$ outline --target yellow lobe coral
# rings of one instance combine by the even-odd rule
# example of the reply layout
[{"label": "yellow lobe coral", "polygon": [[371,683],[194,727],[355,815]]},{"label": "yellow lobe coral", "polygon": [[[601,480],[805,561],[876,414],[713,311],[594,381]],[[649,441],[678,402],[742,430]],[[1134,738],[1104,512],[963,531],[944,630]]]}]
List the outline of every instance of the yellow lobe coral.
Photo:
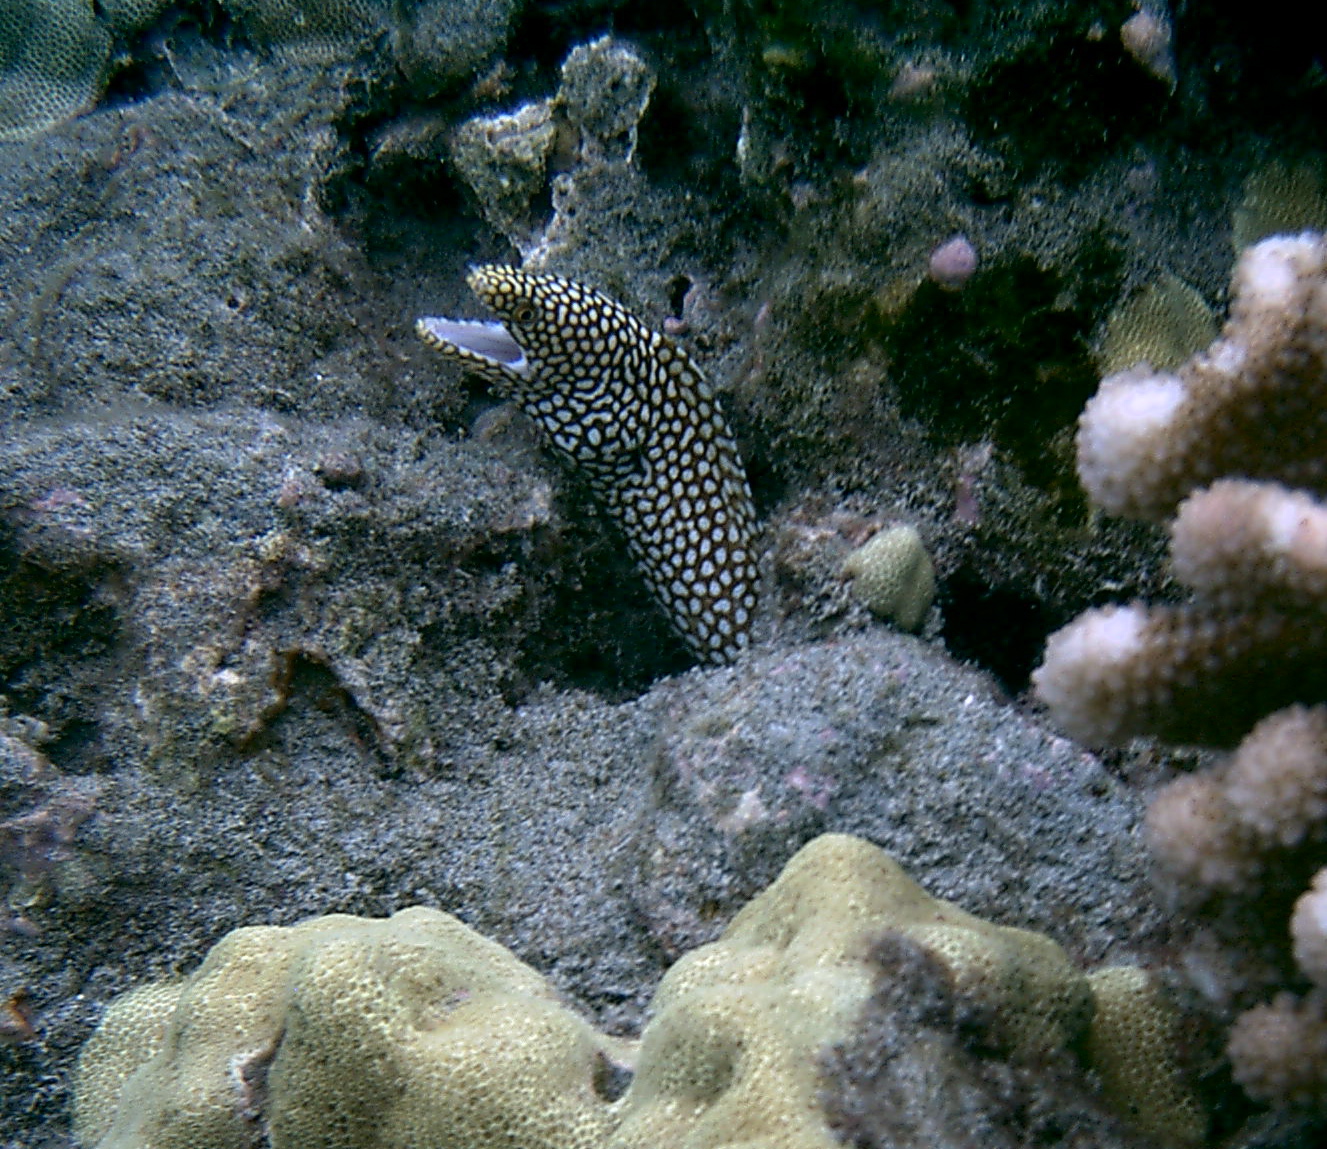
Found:
[{"label": "yellow lobe coral", "polygon": [[854,596],[876,616],[893,622],[902,630],[915,631],[922,623],[934,597],[935,589],[934,567],[917,530],[913,526],[901,525],[879,533],[845,558],[843,572],[852,577]]},{"label": "yellow lobe coral", "polygon": [[[244,1149],[252,1144],[256,1121],[263,1124],[273,1148],[340,1149],[433,1144],[565,1149],[599,1144],[608,1131],[608,1103],[594,1094],[596,1071],[617,1047],[563,1007],[544,979],[504,949],[440,911],[414,907],[381,921],[332,914],[290,928],[242,928],[224,938],[182,988],[147,999],[141,990],[114,1003],[79,1061],[75,1132],[82,1143],[105,1149],[176,1149],[205,1144],[212,1149]],[[160,1041],[144,1040],[155,1014]],[[121,1080],[117,1103],[106,1103]]]},{"label": "yellow lobe coral", "polygon": [[[660,1145],[744,1145],[751,1149],[838,1149],[820,1096],[821,1051],[852,1036],[881,973],[872,955],[880,935],[895,930],[929,949],[952,979],[956,992],[974,1002],[1011,1058],[1036,1058],[1053,1046],[1081,1043],[1090,1022],[1093,990],[1056,944],[1039,934],[990,924],[928,894],[879,848],[846,835],[824,835],[800,850],[774,884],[743,908],[719,940],[684,957],[664,977],[638,1047],[600,1035],[561,1003],[543,978],[504,949],[439,911],[415,907],[380,921],[333,915],[286,928],[238,929],[216,946],[196,973],[180,984],[136,991],[114,1002],[82,1054],[77,1075],[76,1134],[95,1149],[245,1149],[261,1139],[273,1149],[397,1149],[433,1144],[454,1149],[656,1149]],[[634,1080],[620,1098],[608,1096],[606,1068],[635,1064]],[[1146,1115],[1148,1090],[1124,1075],[1124,1103]],[[1126,1001],[1113,1029],[1127,1045],[1131,1024],[1148,1026],[1146,1010],[1132,1022]]]},{"label": "yellow lobe coral", "polygon": [[1152,975],[1140,968],[1120,966],[1097,970],[1087,977],[1096,1004],[1087,1047],[1091,1061],[1100,1074],[1107,1099],[1143,1131],[1167,1145],[1197,1145],[1205,1134],[1207,1123],[1174,1062],[1179,1014]]}]

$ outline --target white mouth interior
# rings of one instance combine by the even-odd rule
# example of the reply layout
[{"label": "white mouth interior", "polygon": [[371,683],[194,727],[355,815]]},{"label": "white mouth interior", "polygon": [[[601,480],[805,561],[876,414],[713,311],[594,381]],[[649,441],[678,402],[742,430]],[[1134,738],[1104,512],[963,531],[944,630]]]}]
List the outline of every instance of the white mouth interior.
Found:
[{"label": "white mouth interior", "polygon": [[523,375],[528,373],[528,364],[522,349],[502,324],[494,321],[471,321],[426,317],[419,320],[420,324],[434,338]]}]

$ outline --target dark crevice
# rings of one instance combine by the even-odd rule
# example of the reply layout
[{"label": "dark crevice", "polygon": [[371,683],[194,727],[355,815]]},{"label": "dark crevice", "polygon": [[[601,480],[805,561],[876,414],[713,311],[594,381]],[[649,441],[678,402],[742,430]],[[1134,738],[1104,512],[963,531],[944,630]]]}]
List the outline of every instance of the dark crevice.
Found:
[{"label": "dark crevice", "polygon": [[657,679],[686,670],[694,661],[644,583],[620,536],[586,494],[573,483],[568,485],[567,526],[527,558],[528,570],[541,583],[534,598],[540,605],[539,617],[520,629],[523,636],[518,662],[522,673],[532,680],[587,690],[615,702],[644,693]]},{"label": "dark crevice", "polygon": [[55,569],[0,550],[0,603],[4,603],[4,625],[0,633],[0,691],[14,712],[30,715],[44,722],[53,736],[45,752],[73,774],[93,771],[105,764],[99,727],[86,716],[101,711],[95,699],[105,682],[115,680],[122,624],[116,600],[120,574],[110,565]]},{"label": "dark crevice", "polygon": [[1080,254],[1073,284],[1037,266],[1030,258],[1008,259],[989,268],[961,294],[944,291],[932,283],[922,284],[910,309],[884,334],[904,415],[924,425],[935,440],[956,444],[990,439],[1018,463],[1029,480],[1042,488],[1053,484],[1062,470],[1047,448],[1074,421],[1098,385],[1099,374],[1088,352],[1094,323],[1116,291],[1122,275],[1123,257],[1108,243],[1102,241]]},{"label": "dark crevice", "polygon": [[397,769],[385,747],[383,734],[375,718],[361,707],[350,692],[320,658],[305,652],[286,652],[282,665],[279,706],[266,720],[261,731],[244,748],[252,753],[273,742],[286,714],[294,714],[307,707],[326,715],[348,733],[353,743],[371,754],[381,775],[388,776]]},{"label": "dark crevice", "polygon": [[1197,114],[1187,121],[1215,147],[1230,140],[1243,125],[1274,140],[1321,147],[1323,121],[1327,118],[1327,42],[1321,35],[1305,34],[1304,7],[1289,0],[1272,0],[1255,6],[1230,0],[1182,0],[1175,6],[1175,35],[1178,71]]},{"label": "dark crevice", "polygon": [[172,59],[194,55],[201,48],[208,52],[229,50],[237,38],[237,30],[226,12],[212,0],[185,0],[171,6],[149,26],[133,34],[127,41],[114,43],[112,47],[114,66],[101,101],[101,106],[110,107],[133,104],[182,85]]},{"label": "dark crevice", "polygon": [[973,571],[961,569],[943,583],[939,597],[944,619],[942,636],[949,651],[958,659],[972,663],[991,673],[1012,697],[1027,687],[1031,672],[1039,661],[1050,626],[1045,606],[1029,594],[1013,588],[990,586]]},{"label": "dark crevice", "polygon": [[[967,90],[963,103],[964,119],[974,137],[1029,170],[1051,162],[1065,178],[1076,179],[1123,144],[1161,126],[1172,99],[1166,82],[1142,69],[1124,50],[1117,36],[1088,37],[1079,28],[1066,26],[1060,35],[1042,40],[1014,59],[992,68]],[[1129,8],[1122,5],[1118,27]],[[1046,85],[1047,76],[1056,76],[1055,84]],[[1028,100],[1028,92],[1040,93],[1037,99]]]},{"label": "dark crevice", "polygon": [[668,285],[669,293],[669,315],[675,317],[682,317],[685,298],[692,285],[690,278],[684,275],[674,276]]}]

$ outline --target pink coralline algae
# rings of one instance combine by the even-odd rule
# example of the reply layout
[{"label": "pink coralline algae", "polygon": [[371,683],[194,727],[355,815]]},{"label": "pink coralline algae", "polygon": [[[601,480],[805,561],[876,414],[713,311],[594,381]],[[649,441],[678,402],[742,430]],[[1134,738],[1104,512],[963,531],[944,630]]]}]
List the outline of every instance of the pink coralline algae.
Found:
[{"label": "pink coralline algae", "polygon": [[943,289],[951,291],[961,290],[977,270],[979,259],[976,251],[965,235],[959,233],[939,246],[930,255],[928,265],[928,276]]}]

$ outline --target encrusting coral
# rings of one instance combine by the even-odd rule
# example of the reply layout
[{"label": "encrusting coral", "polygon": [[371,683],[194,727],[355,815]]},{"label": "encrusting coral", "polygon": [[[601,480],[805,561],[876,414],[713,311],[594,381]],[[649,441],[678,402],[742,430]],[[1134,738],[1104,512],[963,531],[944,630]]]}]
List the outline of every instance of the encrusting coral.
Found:
[{"label": "encrusting coral", "polygon": [[1110,375],[1144,361],[1161,370],[1171,370],[1215,338],[1218,329],[1215,317],[1200,293],[1171,272],[1163,271],[1153,280],[1119,304],[1105,320],[1096,358],[1104,374]]},{"label": "encrusting coral", "polygon": [[106,29],[98,19],[91,0],[0,0],[0,142],[22,140],[37,135],[95,102],[102,92],[109,70],[111,39]]},{"label": "encrusting coral", "polygon": [[[185,982],[143,987],[115,1001],[79,1059],[75,1130],[82,1143],[100,1149],[236,1149],[256,1143],[304,1149],[408,1146],[641,1149],[670,1144],[834,1149],[819,1090],[818,1051],[850,1035],[877,976],[871,956],[876,939],[891,931],[930,952],[974,1010],[990,1020],[988,1036],[1011,1059],[1032,1059],[1087,1042],[1117,1103],[1146,1131],[1175,1143],[1193,1143],[1201,1134],[1201,1117],[1173,1064],[1168,1004],[1151,992],[1107,993],[1074,968],[1060,948],[1042,935],[987,923],[925,893],[880,849],[858,839],[827,834],[800,850],[774,884],[743,908],[719,940],[684,956],[664,977],[639,1044],[603,1037],[563,1005],[540,975],[447,914],[417,907],[380,921],[334,915],[287,927],[242,928],[224,938]],[[635,1070],[626,1092],[612,1088],[614,1070]]]},{"label": "encrusting coral", "polygon": [[1322,231],[1327,225],[1327,189],[1321,164],[1313,161],[1292,161],[1280,158],[1274,158],[1251,172],[1245,180],[1241,201],[1233,210],[1231,220],[1231,240],[1236,254],[1267,236],[1275,234],[1291,234],[1304,230]]},{"label": "encrusting coral", "polygon": [[614,1047],[560,1005],[544,979],[505,950],[441,912],[417,906],[380,921],[332,915],[292,926],[237,929],[221,941],[192,976],[176,986],[148,985],[117,1000],[82,1054],[74,1126],[82,1143],[104,1147],[249,1146],[259,1122],[274,1146],[351,1146],[423,1144],[595,1144],[608,1130],[606,1107],[592,1093],[596,1066]]},{"label": "encrusting coral", "polygon": [[[1051,637],[1034,680],[1037,693],[1068,732],[1089,743],[1117,743],[1145,733],[1173,742],[1240,747],[1213,770],[1172,781],[1155,799],[1146,821],[1155,856],[1174,877],[1197,889],[1250,892],[1290,850],[1321,844],[1327,824],[1327,507],[1321,500],[1327,489],[1327,238],[1309,232],[1268,238],[1245,250],[1235,270],[1231,315],[1219,339],[1170,375],[1143,364],[1106,378],[1081,417],[1078,438],[1078,473],[1093,503],[1111,513],[1154,519],[1170,517],[1173,576],[1195,596],[1180,605],[1134,604],[1091,610]],[[1295,951],[1303,973],[1319,986],[1301,1002],[1285,995],[1240,1017],[1228,1046],[1236,1078],[1260,1101],[1327,1103],[1327,975],[1319,903],[1325,870],[1295,917]]]}]

